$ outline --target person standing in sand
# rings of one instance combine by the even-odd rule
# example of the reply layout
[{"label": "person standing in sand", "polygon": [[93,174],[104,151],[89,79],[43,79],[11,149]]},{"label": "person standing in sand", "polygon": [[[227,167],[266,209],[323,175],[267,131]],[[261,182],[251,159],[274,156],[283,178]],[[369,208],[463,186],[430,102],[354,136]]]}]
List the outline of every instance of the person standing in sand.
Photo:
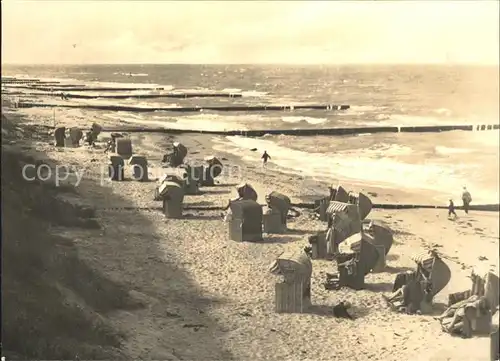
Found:
[{"label": "person standing in sand", "polygon": [[452,199],[449,200],[448,213],[448,218],[449,218],[453,215],[455,220],[457,217],[457,215],[455,211],[455,207],[454,203]]},{"label": "person standing in sand", "polygon": [[462,195],[463,207],[463,208],[466,214],[468,214],[469,208],[469,206],[472,200],[471,195],[468,191],[464,185]]},{"label": "person standing in sand", "polygon": [[271,159],[271,156],[266,152],[268,151],[264,151],[264,152],[261,158],[263,161],[263,167],[267,167],[266,166],[268,159]]}]

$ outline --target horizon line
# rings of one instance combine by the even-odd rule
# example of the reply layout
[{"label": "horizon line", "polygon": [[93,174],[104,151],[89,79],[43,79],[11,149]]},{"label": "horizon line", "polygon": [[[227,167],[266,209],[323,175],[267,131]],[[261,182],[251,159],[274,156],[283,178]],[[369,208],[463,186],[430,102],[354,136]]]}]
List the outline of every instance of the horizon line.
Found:
[{"label": "horizon line", "polygon": [[390,62],[384,63],[380,62],[368,63],[361,62],[337,63],[282,63],[278,62],[264,63],[185,63],[178,62],[168,63],[29,63],[19,62],[3,63],[2,61],[1,66],[83,66],[109,66],[114,65],[133,66],[148,65],[153,66],[192,65],[201,66],[199,65],[222,66],[234,65],[245,66],[267,66],[271,65],[276,66],[402,66],[400,65],[409,66],[431,65],[448,66],[476,66],[491,67],[493,66],[500,67],[500,63],[455,62],[421,62],[417,63],[409,62]]}]

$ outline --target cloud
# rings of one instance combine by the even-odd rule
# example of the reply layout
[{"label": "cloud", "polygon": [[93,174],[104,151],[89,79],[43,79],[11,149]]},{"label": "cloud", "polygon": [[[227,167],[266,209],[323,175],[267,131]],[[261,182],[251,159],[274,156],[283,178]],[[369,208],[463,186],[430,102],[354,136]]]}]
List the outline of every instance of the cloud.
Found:
[{"label": "cloud", "polygon": [[457,62],[498,63],[498,13],[498,2],[485,0],[480,2],[465,1],[377,2],[305,1],[246,1],[200,2],[178,1],[146,1],[24,2],[7,0],[3,2],[2,23],[2,49],[4,62],[41,63],[298,63],[345,63],[444,62],[452,60]]}]

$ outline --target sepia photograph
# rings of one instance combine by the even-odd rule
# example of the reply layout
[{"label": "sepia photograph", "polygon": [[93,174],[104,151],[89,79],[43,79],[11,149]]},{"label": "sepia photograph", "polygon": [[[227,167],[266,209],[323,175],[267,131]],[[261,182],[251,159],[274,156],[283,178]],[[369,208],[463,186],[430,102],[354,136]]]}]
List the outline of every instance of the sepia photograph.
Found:
[{"label": "sepia photograph", "polygon": [[499,361],[500,238],[500,2],[496,0],[291,1],[3,0],[2,6],[1,67],[1,213],[2,223],[1,356],[3,360],[320,361]]}]

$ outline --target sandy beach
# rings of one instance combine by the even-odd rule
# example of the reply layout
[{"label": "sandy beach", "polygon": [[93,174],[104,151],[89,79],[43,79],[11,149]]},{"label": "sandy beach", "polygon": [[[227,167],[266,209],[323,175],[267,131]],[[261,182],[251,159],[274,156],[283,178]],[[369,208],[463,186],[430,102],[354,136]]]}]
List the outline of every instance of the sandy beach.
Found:
[{"label": "sandy beach", "polygon": [[[96,149],[86,147],[56,149],[51,138],[38,126],[52,125],[51,110],[4,110],[4,114],[22,129],[28,124],[35,124],[41,138],[32,140],[23,135],[3,144],[3,148],[32,154],[48,163],[69,165],[86,172],[75,192],[59,192],[59,199],[95,208],[100,229],[53,227],[51,231],[72,240],[79,258],[92,269],[123,286],[140,307],[124,309],[118,307],[99,314],[124,335],[120,348],[127,359],[187,360],[489,360],[489,337],[463,339],[442,333],[439,322],[430,316],[396,314],[387,307],[381,295],[391,292],[396,272],[415,268],[409,256],[430,248],[437,248],[452,271],[451,283],[435,298],[435,315],[443,311],[448,294],[470,288],[470,269],[478,264],[498,272],[499,214],[490,212],[470,212],[467,216],[461,210],[456,221],[448,220],[446,210],[373,210],[368,218],[386,221],[394,231],[395,243],[388,257],[388,266],[384,272],[366,276],[366,290],[327,291],[322,285],[326,272],[334,271],[330,261],[313,260],[312,307],[304,314],[278,314],[274,312],[274,277],[267,268],[283,251],[301,248],[307,245],[307,236],[325,228],[325,224],[312,218],[310,210],[298,209],[300,215],[290,220],[288,234],[268,236],[260,243],[239,243],[229,240],[227,228],[218,211],[185,211],[185,217],[179,220],[165,219],[158,202],[153,201],[154,181],[142,183],[131,181],[101,183],[102,168],[107,158],[103,148],[107,133],[101,134]],[[184,197],[186,206],[224,206],[235,194],[234,185],[242,181],[249,182],[257,190],[261,204],[269,191],[279,190],[298,202],[313,194],[326,193],[326,184],[302,181],[291,175],[277,171],[272,163],[265,169],[256,164],[244,163],[234,155],[217,153],[227,169],[240,169],[222,174],[216,187],[202,188],[202,195]],[[152,180],[161,173],[160,160],[172,141],[180,141],[190,149],[186,162],[195,163],[213,153],[211,137],[203,136],[178,136],[142,133],[131,135],[134,153],[147,156]],[[375,202],[427,203],[422,192],[404,192],[374,187],[360,181],[357,186],[343,185],[349,189],[371,193]],[[88,119],[58,110],[58,125],[88,128],[95,119]],[[336,319],[332,315],[332,306],[341,301],[351,302],[355,320]],[[76,177],[72,174],[65,183],[75,185]],[[101,122],[104,128],[120,124]]]}]

